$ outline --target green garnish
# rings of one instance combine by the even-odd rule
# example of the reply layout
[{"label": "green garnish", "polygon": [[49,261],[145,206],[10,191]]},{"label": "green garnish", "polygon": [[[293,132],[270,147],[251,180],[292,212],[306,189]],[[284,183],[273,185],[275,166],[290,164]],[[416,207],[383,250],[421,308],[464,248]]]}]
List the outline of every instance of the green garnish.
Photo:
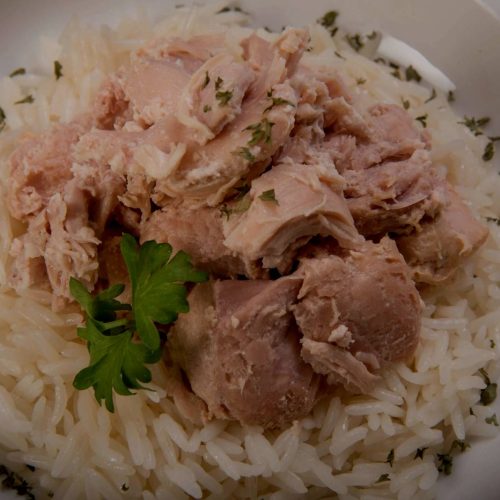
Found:
[{"label": "green garnish", "polygon": [[392,468],[393,465],[394,459],[394,449],[391,449],[389,453],[385,462],[389,464]]},{"label": "green garnish", "polygon": [[449,103],[454,102],[455,100],[455,95],[454,91],[450,91],[452,90],[448,91],[447,99]]},{"label": "green garnish", "polygon": [[427,122],[428,114],[426,114],[415,118],[416,120],[420,122],[423,127],[426,128],[427,126]]},{"label": "green garnish", "polygon": [[411,65],[410,66],[406,68],[405,72],[406,80],[409,81],[413,80],[419,82],[423,79],[422,78],[421,76],[415,68]]},{"label": "green garnish", "polygon": [[318,20],[318,23],[325,27],[325,28],[329,28],[335,25],[337,17],[338,17],[339,13],[336,11],[331,10],[325,13],[323,17]]},{"label": "green garnish", "polygon": [[258,197],[260,200],[267,202],[272,202],[276,204],[277,205],[279,205],[279,201],[276,198],[274,189],[273,189],[262,192]]},{"label": "green garnish", "polygon": [[249,13],[245,11],[242,10],[241,7],[237,6],[225,6],[220,10],[216,13],[218,14],[230,12],[236,12],[244,14],[249,15]]},{"label": "green garnish", "polygon": [[18,474],[12,471],[7,467],[3,465],[0,465],[0,471],[1,483],[2,487],[8,489],[13,490],[18,494],[16,495],[22,496],[29,500],[35,500],[34,494],[32,493],[33,489],[28,483],[25,479],[24,479]]},{"label": "green garnish", "polygon": [[394,70],[391,73],[392,76],[400,80],[401,80],[401,76],[400,69],[399,65],[395,64],[396,63],[389,62],[389,66]]},{"label": "green garnish", "polygon": [[450,453],[451,454],[454,450],[456,448],[463,452],[470,448],[470,444],[462,440],[454,440],[450,448],[449,454]]},{"label": "green garnish", "polygon": [[[496,347],[496,344],[494,340],[492,339],[490,339],[490,348],[493,349]],[[498,225],[498,222],[497,223]]]},{"label": "green garnish", "polygon": [[484,150],[482,157],[483,161],[489,161],[494,157],[495,151],[495,145],[493,141],[489,141],[491,142],[488,142]]},{"label": "green garnish", "polygon": [[264,113],[268,112],[276,106],[285,105],[289,105],[293,107],[295,107],[295,105],[291,102],[285,99],[278,97],[273,97],[273,89],[272,89],[268,91],[267,96],[270,100],[271,98],[271,103],[268,107],[264,109]]},{"label": "green garnish", "polygon": [[434,87],[430,96],[424,103],[427,103],[433,100],[437,97],[437,93]]},{"label": "green garnish", "polygon": [[378,484],[383,482],[390,481],[389,473],[388,475],[387,473],[385,474],[380,475],[376,482],[373,484]]},{"label": "green garnish", "polygon": [[362,85],[368,81],[364,78],[358,78],[356,81],[357,85]]},{"label": "green garnish", "polygon": [[233,96],[233,92],[228,90],[226,91],[222,91],[220,90],[216,92],[216,98],[219,102],[219,106],[226,106],[232,98]]},{"label": "green garnish", "polygon": [[22,75],[26,74],[26,69],[21,67],[11,72],[9,76],[11,78],[15,77],[19,75]]},{"label": "green garnish", "polygon": [[334,52],[337,57],[343,60],[346,60],[346,58],[341,54],[337,51]]},{"label": "green garnish", "polygon": [[216,78],[215,85],[215,89],[218,90],[222,87],[223,83],[224,83],[222,78],[220,76]]},{"label": "green garnish", "polygon": [[485,382],[486,386],[485,388],[481,389],[480,396],[480,400],[483,405],[488,405],[495,401],[497,394],[497,383],[492,383],[487,373],[483,368],[478,371],[483,378]]},{"label": "green garnish", "polygon": [[76,389],[83,390],[93,387],[98,402],[104,401],[109,412],[114,412],[113,390],[121,395],[132,395],[131,389],[143,389],[142,383],[151,382],[151,373],[145,365],[158,362],[161,358],[160,335],[155,323],[166,325],[175,321],[179,313],[189,311],[185,282],[201,282],[207,280],[207,274],[194,269],[187,254],[181,251],[172,257],[172,246],[149,241],[139,247],[133,236],[124,233],[120,246],[129,274],[132,288],[132,305],[115,300],[123,291],[125,286],[121,284],[114,285],[94,296],[90,294],[82,283],[73,277],[70,281],[70,292],[86,313],[86,326],[78,329],[78,335],[87,341],[90,358],[89,366],[76,375],[73,384]]},{"label": "green garnish", "polygon": [[211,106],[206,104],[205,106],[204,104],[203,111],[204,113],[208,113],[207,112],[211,111],[212,107],[211,109]]},{"label": "green garnish", "polygon": [[210,82],[210,78],[207,70],[205,73],[205,78],[202,84],[202,89],[206,88]]},{"label": "green garnish", "polygon": [[242,131],[252,131],[251,138],[248,142],[248,146],[253,146],[261,142],[270,144],[272,138],[271,133],[274,123],[267,120],[265,117],[261,122],[249,125]]},{"label": "green garnish", "polygon": [[357,34],[351,35],[347,34],[345,37],[349,45],[357,52],[358,52],[364,47],[364,43],[360,34],[356,33]]},{"label": "green garnish", "polygon": [[34,102],[34,97],[30,94],[24,98],[14,103],[15,105],[19,104],[32,103]]},{"label": "green garnish", "polygon": [[452,471],[453,463],[453,457],[449,454],[437,454],[438,464],[438,472],[442,472],[446,475],[450,475]]},{"label": "green garnish", "polygon": [[62,69],[62,65],[58,60],[54,61],[54,72],[56,79],[57,80],[58,80],[63,76]]},{"label": "green garnish", "polygon": [[465,125],[476,137],[483,134],[482,128],[487,125],[490,121],[490,117],[483,117],[478,119],[471,117],[464,116],[464,120],[457,123]]},{"label": "green garnish", "polygon": [[500,219],[492,217],[486,217],[486,221],[496,223],[494,224],[500,225]]},{"label": "green garnish", "polygon": [[256,159],[248,147],[240,147],[240,148],[233,152],[233,154],[240,156],[249,162],[254,162]]},{"label": "green garnish", "polygon": [[376,31],[372,31],[372,33],[367,35],[366,35],[369,40],[373,40],[378,36],[378,32]]},{"label": "green garnish", "polygon": [[414,460],[418,458],[422,459],[423,461],[424,454],[427,449],[429,448],[425,447],[422,447],[424,448],[418,448],[414,456]]},{"label": "green garnish", "polygon": [[498,423],[496,414],[494,414],[490,417],[487,417],[485,420],[485,422],[491,425],[497,426],[498,428],[499,424]]},{"label": "green garnish", "polygon": [[1,107],[0,108],[0,133],[5,128],[6,124],[6,117],[5,113]]},{"label": "green garnish", "polygon": [[402,104],[404,109],[407,110],[410,108],[410,104],[409,100],[402,98]]}]

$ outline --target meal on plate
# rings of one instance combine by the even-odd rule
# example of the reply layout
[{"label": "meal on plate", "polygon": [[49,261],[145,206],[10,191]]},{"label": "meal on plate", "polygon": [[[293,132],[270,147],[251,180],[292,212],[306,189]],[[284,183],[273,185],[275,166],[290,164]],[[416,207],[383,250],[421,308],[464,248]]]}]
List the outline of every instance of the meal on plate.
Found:
[{"label": "meal on plate", "polygon": [[490,405],[496,396],[500,278],[499,178],[491,164],[497,138],[485,136],[489,118],[456,117],[448,102],[455,97],[451,88],[437,89],[423,80],[418,67],[375,54],[382,34],[349,34],[337,28],[338,13],[332,11],[306,28],[284,27],[281,32],[243,27],[250,17],[238,7],[181,8],[156,25],[146,18],[123,20],[116,29],[87,27],[73,20],[58,42],[43,39],[41,64],[54,71],[33,73],[21,67],[0,81],[0,160],[2,169],[0,299],[0,471],[5,485],[31,498],[317,498],[432,498],[439,473],[452,474],[453,459],[468,448],[473,436],[495,436],[498,421]]}]

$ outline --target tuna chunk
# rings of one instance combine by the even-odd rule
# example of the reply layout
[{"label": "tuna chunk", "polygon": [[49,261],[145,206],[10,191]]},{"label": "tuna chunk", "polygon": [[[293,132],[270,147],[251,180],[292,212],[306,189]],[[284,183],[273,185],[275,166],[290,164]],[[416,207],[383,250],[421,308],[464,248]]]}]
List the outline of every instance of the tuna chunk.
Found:
[{"label": "tuna chunk", "polygon": [[168,243],[173,247],[175,251],[183,250],[190,255],[195,266],[219,277],[231,278],[241,275],[253,278],[263,274],[254,263],[240,257],[225,246],[222,225],[222,214],[218,208],[205,207],[194,209],[181,205],[177,206],[172,204],[162,210],[155,211],[143,225],[141,229],[141,242],[151,240]]},{"label": "tuna chunk", "polygon": [[51,196],[62,191],[65,185],[72,177],[71,167],[72,163],[71,152],[81,135],[87,131],[90,125],[89,121],[85,118],[66,125],[58,125],[48,132],[38,137],[25,140],[10,157],[10,170],[8,183],[7,200],[10,211],[13,217],[25,221],[29,217],[37,214],[46,206]]},{"label": "tuna chunk", "polygon": [[301,285],[301,280],[285,278],[275,281],[226,281],[197,285],[189,297],[190,313],[181,316],[169,335],[168,346],[172,358],[185,371],[193,391],[206,403],[208,418],[236,419],[243,424],[260,425],[266,428],[281,427],[308,414],[316,401],[319,379],[300,357],[299,333],[289,310]]},{"label": "tuna chunk", "polygon": [[447,203],[436,218],[422,224],[420,229],[409,235],[400,237],[397,241],[398,247],[412,270],[414,281],[431,284],[437,284],[451,277],[466,258],[476,251],[486,240],[488,236],[488,229],[474,218],[471,212],[451,186],[447,186],[446,194],[447,198]]},{"label": "tuna chunk", "polygon": [[376,379],[373,372],[386,362],[409,360],[413,354],[418,342],[420,326],[421,302],[406,265],[395,244],[385,237],[378,245],[367,241],[357,249],[346,252],[342,255],[323,255],[316,258],[303,259],[296,275],[304,279],[299,295],[299,302],[293,309],[296,320],[304,336],[302,356],[317,372],[328,376],[329,384],[342,383],[347,389],[367,393]]},{"label": "tuna chunk", "polygon": [[249,209],[239,217],[231,217],[225,229],[225,245],[230,249],[252,260],[263,259],[264,267],[277,267],[288,249],[298,240],[305,240],[316,235],[333,236],[342,246],[351,247],[361,240],[355,228],[350,214],[342,195],[342,180],[333,170],[329,170],[322,165],[313,166],[296,164],[290,161],[273,167],[270,171],[253,181],[250,196],[252,201]]}]

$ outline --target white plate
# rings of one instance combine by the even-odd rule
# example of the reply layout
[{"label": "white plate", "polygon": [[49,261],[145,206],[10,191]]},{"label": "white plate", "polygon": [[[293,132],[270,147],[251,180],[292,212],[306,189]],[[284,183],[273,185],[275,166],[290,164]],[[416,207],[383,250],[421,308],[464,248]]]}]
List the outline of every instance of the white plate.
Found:
[{"label": "white plate", "polygon": [[[254,14],[256,24],[279,28],[285,24],[300,25],[313,21],[329,10],[335,9],[341,13],[339,23],[355,31],[371,32],[374,28],[389,33],[413,46],[457,84],[457,111],[470,116],[489,115],[492,119],[492,135],[500,135],[500,19],[476,1],[468,0],[242,0],[242,7]],[[42,34],[58,34],[72,15],[78,15],[94,23],[114,24],[123,13],[134,11],[140,3],[135,0],[0,0],[0,75],[8,74],[12,69],[33,64],[37,38]],[[438,500],[496,500],[500,498],[500,474],[498,470],[500,455],[500,438],[493,440],[473,443],[472,449],[456,459],[452,476],[441,479],[438,490]],[[139,5],[157,14],[173,3],[190,4],[192,0],[143,0]],[[485,0],[499,14],[500,0]],[[0,492],[0,499],[20,498]],[[500,165],[500,154],[496,154],[496,165]],[[500,416],[500,400],[496,406]]]}]

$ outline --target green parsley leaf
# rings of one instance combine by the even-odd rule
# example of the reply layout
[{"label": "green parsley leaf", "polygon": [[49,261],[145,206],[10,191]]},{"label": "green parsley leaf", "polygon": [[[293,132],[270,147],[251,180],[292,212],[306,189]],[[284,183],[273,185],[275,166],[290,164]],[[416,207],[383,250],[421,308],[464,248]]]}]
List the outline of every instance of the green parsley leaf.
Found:
[{"label": "green parsley leaf", "polygon": [[4,465],[0,465],[0,469],[1,485],[4,488],[15,491],[18,495],[25,498],[29,500],[35,500],[35,496],[33,493],[33,487],[24,479],[18,474],[14,472]]},{"label": "green parsley leaf", "polygon": [[470,449],[470,444],[469,444],[462,440],[454,440],[450,448],[449,454],[450,453],[451,454],[454,450],[455,448],[460,450],[462,452],[466,451],[469,447]]},{"label": "green parsley leaf", "polygon": [[426,128],[427,126],[427,122],[428,114],[427,114],[416,117],[415,119],[420,122],[423,127]]},{"label": "green parsley leaf", "polygon": [[482,158],[485,162],[489,161],[494,157],[495,151],[495,146],[493,141],[489,141],[491,142],[488,142],[483,153]]},{"label": "green parsley leaf", "polygon": [[0,106],[0,133],[5,128],[6,124],[6,116],[4,111]]},{"label": "green parsley leaf", "polygon": [[484,117],[477,119],[473,117],[464,116],[464,120],[457,123],[465,125],[476,137],[483,134],[482,128],[487,125],[490,121],[490,117]]},{"label": "green parsley leaf", "polygon": [[138,333],[141,339],[150,350],[157,350],[160,346],[160,336],[154,322],[165,325],[175,321],[179,312],[188,312],[187,291],[182,283],[187,282],[197,283],[208,280],[207,274],[194,269],[187,254],[181,251],[171,258],[172,248],[169,244],[159,244],[153,241],[148,241],[139,247],[132,235],[124,234],[121,241],[120,247],[130,276],[132,287],[132,309]]},{"label": "green parsley leaf", "polygon": [[358,85],[362,85],[368,81],[364,78],[359,78],[356,80],[356,84]]},{"label": "green parsley leaf", "polygon": [[392,467],[393,465],[395,453],[394,455],[394,449],[391,449],[389,453],[385,462],[387,463]]},{"label": "green parsley leaf", "polygon": [[210,82],[210,78],[207,70],[205,73],[205,78],[202,84],[202,89],[206,88]]},{"label": "green parsley leaf", "polygon": [[345,37],[349,45],[357,52],[358,52],[364,47],[364,43],[360,34],[356,33],[357,34],[351,35],[347,34]]},{"label": "green parsley leaf", "polygon": [[486,217],[486,221],[495,223],[496,224],[500,226],[500,219],[492,217]]},{"label": "green parsley leaf", "polygon": [[218,76],[215,82],[215,89],[217,90],[221,89],[221,88],[223,84],[224,83],[222,78],[219,76]]},{"label": "green parsley leaf", "polygon": [[498,427],[499,425],[496,414],[494,414],[490,417],[487,417],[485,420],[485,422],[491,425],[497,426]]},{"label": "green parsley leaf", "polygon": [[248,126],[242,131],[252,131],[251,138],[248,142],[248,146],[253,146],[261,142],[270,144],[272,138],[271,133],[274,123],[267,120],[265,117],[262,121]]},{"label": "green parsley leaf", "polygon": [[422,78],[421,76],[415,68],[411,65],[407,67],[405,72],[406,80],[409,81],[413,80],[419,82],[423,79]]},{"label": "green parsley leaf", "polygon": [[15,77],[19,75],[22,75],[26,74],[26,69],[21,67],[11,72],[9,76],[11,78]]},{"label": "green parsley leaf", "polygon": [[480,400],[483,405],[488,405],[495,401],[497,394],[497,383],[492,383],[487,373],[483,368],[478,371],[483,378],[485,382],[486,386],[485,388],[481,389],[480,396]]},{"label": "green parsley leaf", "polygon": [[372,31],[372,33],[371,33],[367,35],[366,35],[369,40],[375,40],[379,33],[376,31]]},{"label": "green parsley leaf", "polygon": [[449,454],[437,454],[438,464],[438,472],[442,472],[446,475],[450,475],[452,471],[453,463],[453,459],[451,455]]},{"label": "green parsley leaf", "polygon": [[422,447],[424,448],[418,448],[414,456],[414,460],[418,458],[422,459],[423,461],[424,454],[427,449],[429,448],[425,447]]},{"label": "green parsley leaf", "polygon": [[404,109],[407,110],[410,108],[410,104],[409,100],[402,98],[402,104]]},{"label": "green parsley leaf", "polygon": [[318,23],[325,27],[325,28],[329,28],[335,25],[337,19],[339,14],[337,11],[332,10],[325,13],[323,17],[318,20]]},{"label": "green parsley leaf", "polygon": [[452,90],[448,91],[447,99],[449,103],[455,102],[455,95],[454,91],[450,91]]},{"label": "green parsley leaf", "polygon": [[390,481],[390,477],[388,473],[380,475],[376,482],[373,484],[378,484],[384,482]]},{"label": "green parsley leaf", "polygon": [[14,103],[15,105],[20,104],[30,103],[30,104],[34,102],[34,97],[30,94],[24,98]]},{"label": "green parsley leaf", "polygon": [[493,349],[496,347],[496,344],[494,340],[492,339],[490,339],[490,348]]},{"label": "green parsley leaf", "polygon": [[423,102],[427,103],[433,100],[437,97],[437,93],[434,87],[432,90],[431,96],[425,101]]},{"label": "green parsley leaf", "polygon": [[265,107],[264,113],[268,112],[276,106],[285,105],[289,105],[293,107],[295,107],[295,105],[291,102],[285,99],[278,97],[273,97],[273,89],[272,89],[268,91],[267,96],[272,101],[270,105],[266,108]]},{"label": "green parsley leaf", "polygon": [[203,111],[205,113],[206,113],[212,110],[212,107],[211,106],[206,104],[205,106],[204,104]]},{"label": "green parsley leaf", "polygon": [[262,192],[258,197],[260,200],[267,202],[272,202],[276,204],[276,205],[280,205],[275,195],[275,191],[276,190],[272,189]]},{"label": "green parsley leaf", "polygon": [[55,62],[54,60],[54,74],[56,78],[56,80],[58,80],[63,76],[62,69],[63,68],[61,63],[60,62],[56,60]]},{"label": "green parsley leaf", "polygon": [[248,147],[241,147],[232,153],[236,155],[240,156],[247,161],[253,163],[256,159]]},{"label": "green parsley leaf", "polygon": [[216,94],[216,98],[219,102],[219,106],[226,106],[232,98],[233,96],[233,92],[228,90],[226,91],[217,91]]}]

